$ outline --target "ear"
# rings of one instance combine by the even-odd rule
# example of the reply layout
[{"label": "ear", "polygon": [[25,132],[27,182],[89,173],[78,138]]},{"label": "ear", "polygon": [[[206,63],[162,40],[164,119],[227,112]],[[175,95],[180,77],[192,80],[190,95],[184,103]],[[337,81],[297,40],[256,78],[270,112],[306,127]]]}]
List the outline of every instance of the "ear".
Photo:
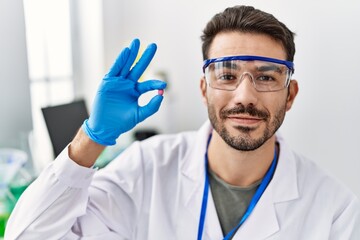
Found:
[{"label": "ear", "polygon": [[286,107],[286,111],[289,111],[291,108],[297,95],[299,88],[298,89],[298,84],[296,80],[291,80],[288,88],[289,90],[287,98]]},{"label": "ear", "polygon": [[206,107],[208,102],[207,97],[207,83],[204,76],[200,79],[200,89],[202,97],[203,102],[205,105]]}]

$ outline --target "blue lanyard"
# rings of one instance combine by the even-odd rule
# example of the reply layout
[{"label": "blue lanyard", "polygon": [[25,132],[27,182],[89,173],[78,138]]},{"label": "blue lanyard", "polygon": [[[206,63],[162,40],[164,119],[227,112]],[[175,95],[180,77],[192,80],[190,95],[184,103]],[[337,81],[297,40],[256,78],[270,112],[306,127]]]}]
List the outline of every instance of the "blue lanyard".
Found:
[{"label": "blue lanyard", "polygon": [[[245,213],[236,227],[231,230],[224,238],[223,240],[228,240],[232,237],[235,232],[245,221],[250,215],[271,180],[275,170],[277,158],[276,148],[274,152],[274,157],[272,163],[270,167],[253,197]],[[197,239],[200,240],[202,239],[203,231],[205,220],[207,205],[209,188],[208,165],[208,148],[211,137],[211,135],[208,140],[207,146],[205,154],[205,168],[206,172],[205,177],[205,183],[201,210],[200,219],[198,230],[198,235]]]}]

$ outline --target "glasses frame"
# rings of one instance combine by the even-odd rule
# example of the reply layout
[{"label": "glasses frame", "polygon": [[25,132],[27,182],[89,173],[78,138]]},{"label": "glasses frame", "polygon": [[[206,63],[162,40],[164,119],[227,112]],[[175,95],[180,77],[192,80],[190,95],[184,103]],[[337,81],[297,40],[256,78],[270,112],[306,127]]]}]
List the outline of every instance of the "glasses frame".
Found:
[{"label": "glasses frame", "polygon": [[215,62],[219,62],[233,60],[253,61],[258,60],[263,61],[276,63],[281,64],[287,66],[290,71],[291,69],[291,74],[293,74],[295,69],[294,68],[294,63],[290,61],[283,60],[272,58],[260,56],[246,55],[240,55],[238,56],[229,56],[217,58],[210,59],[204,60],[203,65],[203,73],[205,73],[205,70],[208,65]]},{"label": "glasses frame", "polygon": [[[227,61],[235,60],[250,61],[257,61],[255,60],[269,62],[285,65],[290,71],[289,74],[290,74],[289,78],[291,78],[291,76],[294,72],[295,71],[294,67],[294,63],[290,61],[283,60],[272,58],[260,56],[246,55],[240,55],[238,56],[229,56],[204,60],[203,65],[203,72],[205,75],[205,69],[212,63]],[[290,81],[288,81],[287,85],[288,85]],[[283,87],[286,88],[286,87],[287,86]]]}]

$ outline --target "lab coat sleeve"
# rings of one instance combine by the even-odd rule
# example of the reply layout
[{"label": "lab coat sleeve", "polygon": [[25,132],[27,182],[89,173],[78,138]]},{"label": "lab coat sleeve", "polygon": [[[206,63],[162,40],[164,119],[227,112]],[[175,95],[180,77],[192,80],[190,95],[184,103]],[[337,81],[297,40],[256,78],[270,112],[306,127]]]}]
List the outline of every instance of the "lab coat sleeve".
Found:
[{"label": "lab coat sleeve", "polygon": [[68,235],[73,235],[75,240],[75,235],[71,231],[73,225],[78,217],[83,215],[87,212],[88,192],[88,188],[91,182],[92,177],[96,170],[83,167],[78,165],[67,157],[67,147],[55,161],[50,164],[27,189],[20,198],[8,221],[4,239],[14,240],[12,239],[61,239]]},{"label": "lab coat sleeve", "polygon": [[342,212],[334,219],[330,233],[329,240],[338,240],[342,239],[353,240],[360,240],[360,203],[358,198],[354,197],[345,206]]}]

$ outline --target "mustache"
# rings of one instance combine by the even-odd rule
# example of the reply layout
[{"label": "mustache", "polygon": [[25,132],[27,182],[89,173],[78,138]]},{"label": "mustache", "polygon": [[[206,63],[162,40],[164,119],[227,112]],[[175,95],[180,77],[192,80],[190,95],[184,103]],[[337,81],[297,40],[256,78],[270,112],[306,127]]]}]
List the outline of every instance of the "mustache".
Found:
[{"label": "mustache", "polygon": [[226,119],[229,115],[242,114],[247,114],[251,116],[256,117],[263,119],[265,119],[269,118],[269,113],[265,111],[260,110],[251,105],[243,106],[245,105],[239,105],[239,106],[229,109],[225,109],[220,111],[220,118],[222,119]]}]

